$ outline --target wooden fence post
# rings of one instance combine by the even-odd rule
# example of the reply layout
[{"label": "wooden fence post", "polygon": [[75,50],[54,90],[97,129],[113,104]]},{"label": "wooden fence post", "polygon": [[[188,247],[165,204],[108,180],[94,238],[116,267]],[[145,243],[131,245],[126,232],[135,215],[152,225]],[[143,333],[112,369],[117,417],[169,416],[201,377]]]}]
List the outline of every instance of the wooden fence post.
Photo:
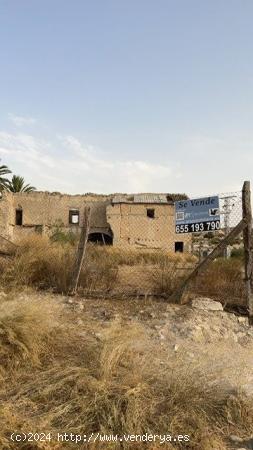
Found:
[{"label": "wooden fence post", "polygon": [[81,231],[76,257],[73,270],[73,276],[71,284],[70,293],[71,295],[75,295],[77,290],[78,284],[83,263],[85,255],[88,238],[89,231],[90,227],[90,220],[91,212],[90,207],[85,207],[84,210],[84,214],[83,225]]},{"label": "wooden fence post", "polygon": [[246,225],[245,221],[243,218],[232,230],[214,249],[206,258],[199,263],[193,271],[179,286],[175,291],[169,298],[169,301],[179,303],[183,294],[188,285],[201,273],[209,266],[211,262],[215,260],[219,256],[220,256],[228,244],[233,242],[233,241],[244,229]]},{"label": "wooden fence post", "polygon": [[246,224],[246,225],[243,231],[244,250],[245,266],[245,277],[246,299],[249,312],[249,324],[253,326],[253,304],[252,281],[252,264],[253,260],[252,255],[252,221],[251,200],[250,181],[245,181],[243,186],[242,195],[242,206],[243,218]]}]

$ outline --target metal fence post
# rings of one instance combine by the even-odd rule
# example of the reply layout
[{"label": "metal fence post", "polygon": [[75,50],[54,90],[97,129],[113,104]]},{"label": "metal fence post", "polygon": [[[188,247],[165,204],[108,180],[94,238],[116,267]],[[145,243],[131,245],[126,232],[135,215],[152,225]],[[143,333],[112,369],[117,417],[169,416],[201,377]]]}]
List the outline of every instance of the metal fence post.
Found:
[{"label": "metal fence post", "polygon": [[253,326],[253,294],[251,289],[252,277],[252,245],[251,241],[252,231],[252,221],[251,200],[250,181],[245,181],[243,186],[242,195],[242,206],[243,218],[246,224],[246,225],[243,231],[244,250],[245,266],[245,277],[246,299],[249,312],[249,324]]}]

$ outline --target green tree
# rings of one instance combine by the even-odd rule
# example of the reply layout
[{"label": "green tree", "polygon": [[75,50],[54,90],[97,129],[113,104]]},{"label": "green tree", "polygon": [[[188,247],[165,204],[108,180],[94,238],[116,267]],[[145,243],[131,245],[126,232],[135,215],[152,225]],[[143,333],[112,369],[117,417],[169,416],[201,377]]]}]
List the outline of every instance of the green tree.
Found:
[{"label": "green tree", "polygon": [[8,182],[8,184],[7,189],[11,192],[15,192],[13,193],[20,192],[24,192],[28,193],[36,190],[36,188],[28,184],[25,184],[24,178],[20,176],[16,175],[13,175],[11,181]]},{"label": "green tree", "polygon": [[0,192],[7,188],[9,181],[8,179],[4,177],[6,175],[11,173],[11,170],[5,165],[1,165],[0,168]]}]

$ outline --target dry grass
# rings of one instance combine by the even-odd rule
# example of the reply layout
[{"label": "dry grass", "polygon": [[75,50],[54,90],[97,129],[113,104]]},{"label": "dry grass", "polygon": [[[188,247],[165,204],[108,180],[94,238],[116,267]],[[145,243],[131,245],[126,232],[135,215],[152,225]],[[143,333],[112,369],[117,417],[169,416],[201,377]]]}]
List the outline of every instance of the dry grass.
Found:
[{"label": "dry grass", "polygon": [[26,286],[35,286],[39,288],[53,288],[60,292],[66,292],[70,283],[71,271],[74,259],[74,251],[69,245],[63,246],[56,244],[51,244],[49,239],[34,235],[33,237],[27,238],[20,241],[14,259],[10,260],[2,274],[2,284],[13,287]]},{"label": "dry grass", "polygon": [[189,254],[174,253],[166,251],[158,250],[136,249],[118,248],[107,246],[109,247],[96,246],[98,254],[106,254],[106,257],[110,259],[117,265],[127,265],[131,266],[140,265],[153,265],[161,266],[169,260],[170,262],[178,263],[193,262],[197,259]]},{"label": "dry grass", "polygon": [[169,297],[178,286],[183,277],[177,269],[177,263],[169,261],[165,261],[157,267],[153,269],[152,276],[154,287],[154,293],[162,296]]},{"label": "dry grass", "polygon": [[[195,258],[189,255],[173,254],[159,251],[129,250],[89,244],[84,264],[81,273],[79,287],[79,292],[84,294],[97,292],[110,295],[113,291],[124,295],[128,294],[127,290],[133,285],[133,281],[138,284],[138,293],[142,291],[169,297],[184,277],[190,273],[189,267],[193,268],[196,262]],[[14,257],[0,260],[0,282],[4,285],[10,287],[31,286],[40,289],[49,289],[59,293],[67,293],[71,284],[72,273],[75,257],[76,247],[68,242],[64,243],[54,242],[47,238],[39,235],[33,235],[20,241]],[[244,286],[242,274],[242,260],[235,258],[226,261],[222,258],[214,262],[191,286],[191,290],[194,294],[203,295],[219,299],[225,303],[229,302],[242,304],[244,297]],[[130,280],[120,277],[119,270],[128,274]],[[150,273],[148,289],[145,285],[145,278]],[[135,279],[137,273],[139,278]],[[135,272],[134,268],[139,268]],[[129,271],[130,267],[134,270]]]},{"label": "dry grass", "polygon": [[[61,310],[54,312],[51,303],[43,305],[43,311],[38,301],[22,301],[18,304],[16,300],[5,302],[1,305],[0,350],[2,361],[6,361],[0,393],[0,444],[1,448],[16,450],[15,444],[10,441],[9,436],[12,431],[42,431],[55,433],[59,432],[115,434],[186,434],[191,436],[187,449],[198,450],[223,450],[227,448],[225,438],[230,433],[245,434],[253,432],[253,403],[239,395],[231,395],[224,391],[219,382],[219,374],[206,370],[200,365],[186,363],[183,357],[175,355],[173,359],[167,359],[156,344],[148,337],[144,328],[136,323],[121,323],[118,319],[104,330],[99,341],[93,336],[91,323],[88,319],[81,330],[72,324],[67,311],[63,315]],[[118,444],[98,445],[93,448],[119,448]],[[57,447],[56,442],[44,447],[45,448],[73,448],[69,445]],[[174,449],[173,444],[162,444],[165,449]],[[123,442],[123,449],[132,448],[129,443]],[[32,449],[44,448],[39,443],[34,445]],[[157,442],[151,449],[160,448]],[[57,314],[58,322],[51,318]],[[186,448],[185,443],[181,443],[181,448]]]},{"label": "dry grass", "polygon": [[[2,284],[9,287],[32,286],[41,289],[51,289],[55,292],[62,293],[67,293],[70,285],[75,257],[76,247],[68,242],[53,242],[49,238],[38,235],[33,235],[20,241],[14,257],[0,262],[1,273],[0,278]],[[171,272],[170,267],[178,265],[191,264],[195,260],[188,255],[171,254],[159,251],[127,250],[88,244],[85,261],[81,273],[79,286],[81,292],[89,293],[94,291],[108,293],[118,285],[118,273],[120,266],[143,267],[144,272],[154,266],[154,290],[157,294],[164,290],[168,292]]]},{"label": "dry grass", "polygon": [[[63,244],[55,243],[44,237],[34,235],[20,241],[14,258],[7,261],[2,265],[1,281],[3,285],[14,288],[21,286],[32,286],[42,289],[53,289],[55,292],[64,293],[68,292],[71,281],[75,257],[75,247],[69,243]],[[96,289],[110,290],[117,277],[117,268],[113,262],[107,258],[106,254],[99,253],[94,246],[89,246],[87,257],[87,261],[83,267],[80,279],[80,287],[89,291]]]},{"label": "dry grass", "polygon": [[245,287],[243,277],[243,261],[233,258],[227,260],[223,258],[219,258],[211,264],[211,265],[201,276],[197,278],[192,287],[193,292],[198,294],[207,296],[212,298],[216,298],[225,303],[243,304],[245,300]]},{"label": "dry grass", "polygon": [[55,338],[55,329],[59,327],[56,318],[59,314],[60,309],[55,302],[47,303],[46,307],[42,302],[36,301],[31,302],[26,299],[22,300],[9,300],[0,302],[0,365],[2,369],[13,370],[28,362],[30,366],[34,366],[39,365],[42,355],[48,352],[49,347]]}]

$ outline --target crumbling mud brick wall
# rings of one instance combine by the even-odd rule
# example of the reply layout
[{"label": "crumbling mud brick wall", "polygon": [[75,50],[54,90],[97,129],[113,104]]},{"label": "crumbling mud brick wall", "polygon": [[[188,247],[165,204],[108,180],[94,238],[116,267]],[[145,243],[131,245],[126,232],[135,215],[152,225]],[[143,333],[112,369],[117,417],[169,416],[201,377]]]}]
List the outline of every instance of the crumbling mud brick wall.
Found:
[{"label": "crumbling mud brick wall", "polygon": [[[82,225],[85,206],[91,206],[91,232],[109,232],[109,227],[106,217],[106,206],[112,201],[110,196],[90,194],[80,195],[71,195],[56,193],[43,192],[17,193],[13,194],[4,192],[0,201],[0,233],[4,236],[14,240],[21,238],[36,231],[45,234],[50,234],[55,227],[58,226],[65,230],[70,230],[74,232],[79,232]],[[78,214],[78,223],[70,223],[70,211]],[[16,222],[20,220],[20,224]]]},{"label": "crumbling mud brick wall", "polygon": [[133,203],[118,203],[107,206],[107,219],[111,227],[113,234],[113,242],[115,246],[122,247],[149,248],[158,249],[162,249],[175,252],[175,242],[182,242],[183,251],[191,251],[191,235],[177,235],[175,232],[175,212],[173,204],[159,204],[143,203],[139,204]]},{"label": "crumbling mud brick wall", "polygon": [[[184,251],[191,251],[191,235],[175,235],[174,204],[171,200],[167,201],[165,194],[136,194],[129,196],[119,194],[122,200],[117,203],[114,195],[99,195],[95,194],[73,195],[46,192],[14,193],[4,192],[0,200],[0,234],[14,242],[25,236],[36,232],[50,235],[58,226],[64,231],[71,231],[78,234],[83,223],[84,208],[89,205],[91,209],[91,216],[90,237],[94,232],[109,236],[114,246],[156,249],[164,249],[174,252],[176,242],[182,245]],[[162,199],[160,203],[152,202],[154,198]],[[149,202],[142,201],[148,198]],[[139,203],[138,199],[142,199]]]},{"label": "crumbling mud brick wall", "polygon": [[10,237],[9,229],[9,225],[11,221],[12,205],[12,200],[13,198],[11,193],[4,192],[0,197],[0,236],[2,236],[6,238]]}]

